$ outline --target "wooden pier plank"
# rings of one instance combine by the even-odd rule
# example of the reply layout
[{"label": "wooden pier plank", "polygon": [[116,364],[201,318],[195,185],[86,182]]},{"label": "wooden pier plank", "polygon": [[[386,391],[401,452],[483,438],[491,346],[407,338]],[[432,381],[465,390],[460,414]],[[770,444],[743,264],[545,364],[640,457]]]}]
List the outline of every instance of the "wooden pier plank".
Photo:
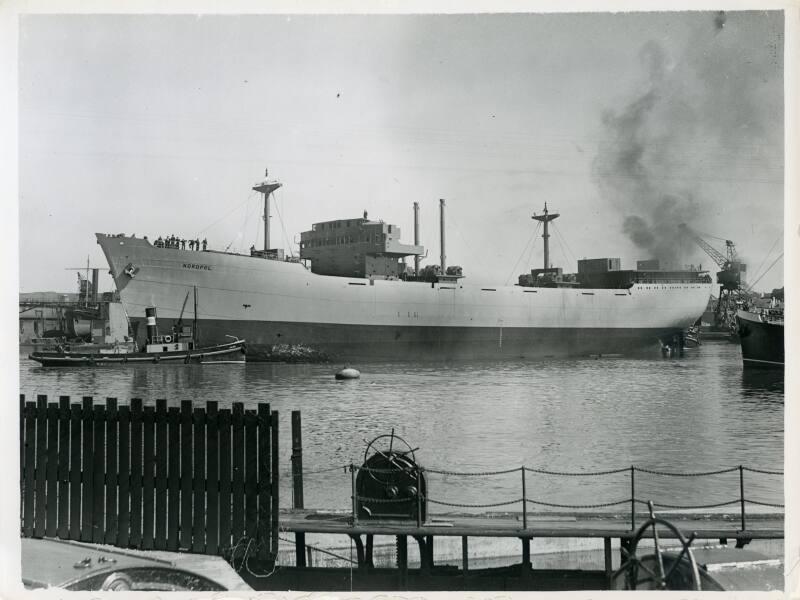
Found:
[{"label": "wooden pier plank", "polygon": [[180,501],[180,549],[191,550],[192,542],[192,477],[193,473],[192,460],[192,400],[181,401],[180,412],[181,448]]},{"label": "wooden pier plank", "polygon": [[59,399],[58,417],[59,427],[58,452],[58,523],[57,536],[62,539],[69,539],[69,505],[70,497],[69,493],[70,441],[70,397],[61,395]]},{"label": "wooden pier plank", "polygon": [[168,474],[167,470],[168,458],[167,431],[167,408],[165,399],[157,399],[155,413],[155,550],[166,550],[167,546],[167,480]]},{"label": "wooden pier plank", "polygon": [[206,439],[205,430],[205,409],[197,407],[193,410],[194,441],[193,497],[193,519],[192,542],[191,548],[192,552],[201,553],[205,552],[206,541],[205,528],[206,523],[205,514],[206,509],[205,498],[206,479],[205,460],[205,443]]},{"label": "wooden pier plank", "polygon": [[105,455],[107,450],[105,442],[105,405],[93,405],[93,459],[92,464],[93,474],[92,497],[92,542],[97,543],[103,543],[105,535]]},{"label": "wooden pier plank", "polygon": [[46,500],[47,454],[46,450],[47,438],[47,395],[38,395],[36,407],[36,421],[35,450],[36,459],[35,482],[35,497],[36,495],[34,514],[34,537],[44,537],[46,530]]},{"label": "wooden pier plank", "polygon": [[81,467],[82,480],[81,499],[82,504],[81,517],[81,526],[80,541],[92,542],[92,528],[93,520],[92,511],[94,504],[93,491],[94,493],[93,476],[94,455],[93,448],[94,439],[93,432],[93,398],[85,395],[82,399],[82,409],[81,418],[82,422]]},{"label": "wooden pier plank", "polygon": [[155,503],[154,494],[155,472],[155,430],[154,409],[153,405],[144,407],[143,422],[143,488],[142,547],[145,551],[154,549]]},{"label": "wooden pier plank", "polygon": [[[526,538],[602,538],[606,537],[628,539],[634,535],[628,517],[615,514],[528,515],[528,529],[522,529],[521,520],[514,516],[482,515],[449,515],[438,517],[432,514],[430,521],[418,528],[415,522],[381,521],[359,521],[355,527],[340,513],[324,513],[317,511],[295,509],[281,512],[280,530],[288,532],[327,533],[350,535],[374,534],[380,535],[509,537]],[[740,531],[739,514],[721,515],[705,513],[660,513],[682,531],[696,531],[700,539],[739,538],[766,539],[783,539],[783,516],[779,514],[771,515],[761,515],[759,521],[750,523],[752,529],[745,532]],[[669,537],[670,532],[658,533],[662,537]]]},{"label": "wooden pier plank", "polygon": [[180,545],[179,537],[180,533],[180,456],[181,446],[179,442],[180,436],[180,413],[178,407],[168,407],[168,437],[171,442],[168,446],[168,498],[167,521],[167,549],[171,551],[177,551]]},{"label": "wooden pier plank", "polygon": [[47,404],[47,462],[46,511],[47,515],[46,532],[47,537],[56,537],[58,525],[57,519],[58,515],[58,432],[59,424],[57,403],[53,402]]},{"label": "wooden pier plank", "polygon": [[209,400],[206,404],[206,479],[207,483],[206,490],[207,507],[206,512],[206,554],[217,554],[219,549],[218,519],[219,509],[219,442],[218,402]]},{"label": "wooden pier plank", "polygon": [[235,541],[231,539],[231,459],[232,455],[231,446],[231,410],[226,408],[219,411],[218,415],[219,431],[219,493],[218,497],[219,511],[219,544],[221,549],[230,548]]},{"label": "wooden pier plank", "polygon": [[117,533],[116,544],[124,549],[128,547],[130,535],[130,440],[131,432],[130,409],[128,405],[118,406],[118,442],[119,446],[118,461],[118,498]]},{"label": "wooden pier plank", "polygon": [[130,506],[129,545],[134,548],[142,549],[142,526],[143,480],[142,476],[143,470],[142,438],[143,422],[143,407],[141,398],[132,398],[130,406],[130,446],[131,450],[130,461]]},{"label": "wooden pier plank", "polygon": [[105,424],[106,428],[106,461],[105,465],[106,477],[106,486],[105,509],[106,524],[104,534],[105,543],[112,544],[116,542],[118,535],[118,478],[119,470],[118,457],[119,451],[117,398],[107,397],[106,404]]}]

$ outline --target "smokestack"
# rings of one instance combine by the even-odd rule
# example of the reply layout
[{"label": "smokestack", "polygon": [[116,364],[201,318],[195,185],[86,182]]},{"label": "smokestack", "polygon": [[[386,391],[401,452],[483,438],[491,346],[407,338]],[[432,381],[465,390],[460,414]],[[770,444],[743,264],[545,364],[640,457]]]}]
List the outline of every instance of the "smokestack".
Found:
[{"label": "smokestack", "polygon": [[153,343],[153,341],[158,335],[156,320],[156,307],[147,307],[145,310],[146,319],[147,335],[147,344]]},{"label": "smokestack", "polygon": [[[413,202],[414,222],[414,244],[415,246],[419,245],[419,206],[418,202]],[[415,269],[415,276],[419,276],[419,265],[420,259],[419,255],[415,255],[414,259]]]},{"label": "smokestack", "polygon": [[445,200],[440,198],[440,229],[441,251],[440,259],[441,273],[445,275],[446,265],[445,240]]},{"label": "smokestack", "polygon": [[99,272],[100,270],[96,268],[92,270],[92,303],[97,305],[98,299]]}]

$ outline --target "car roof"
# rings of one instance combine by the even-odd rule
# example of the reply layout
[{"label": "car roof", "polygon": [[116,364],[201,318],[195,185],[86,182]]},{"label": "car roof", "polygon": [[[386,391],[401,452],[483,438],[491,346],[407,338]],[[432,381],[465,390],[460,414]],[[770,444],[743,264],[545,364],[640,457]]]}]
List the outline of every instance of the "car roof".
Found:
[{"label": "car roof", "polygon": [[63,540],[22,538],[21,543],[22,582],[29,587],[48,587],[53,586],[62,587],[78,579],[104,572],[108,572],[131,567],[172,567],[173,563],[166,560],[137,556],[121,551],[116,551]]}]

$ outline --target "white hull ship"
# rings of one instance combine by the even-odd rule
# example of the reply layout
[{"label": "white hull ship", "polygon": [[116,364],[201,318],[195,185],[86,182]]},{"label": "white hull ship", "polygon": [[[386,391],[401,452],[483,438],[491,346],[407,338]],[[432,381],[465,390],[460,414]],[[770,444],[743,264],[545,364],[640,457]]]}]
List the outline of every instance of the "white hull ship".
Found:
[{"label": "white hull ship", "polygon": [[[459,267],[445,267],[442,248],[442,266],[406,269],[402,257],[423,255],[422,246],[400,244],[398,228],[364,218],[319,223],[302,235],[300,258],[311,262],[310,267],[296,259],[283,259],[281,250],[252,251],[247,255],[203,249],[188,250],[131,236],[96,234],[137,337],[142,335],[145,308],[157,305],[164,327],[179,318],[186,293],[195,288],[202,301],[195,319],[205,341],[222,343],[228,335],[248,339],[248,353],[269,357],[276,347],[300,346],[334,359],[415,359],[530,358],[554,356],[629,353],[669,340],[693,324],[704,311],[713,287],[707,274],[694,271],[665,272],[618,271],[619,259],[593,259],[584,263],[616,262],[616,270],[583,275],[568,276],[553,268],[538,269],[520,277],[520,285],[483,287],[466,282]],[[266,182],[253,188],[264,193],[267,214],[270,193],[281,184]],[[559,215],[546,214],[534,218],[544,223],[547,243],[547,222]]]}]

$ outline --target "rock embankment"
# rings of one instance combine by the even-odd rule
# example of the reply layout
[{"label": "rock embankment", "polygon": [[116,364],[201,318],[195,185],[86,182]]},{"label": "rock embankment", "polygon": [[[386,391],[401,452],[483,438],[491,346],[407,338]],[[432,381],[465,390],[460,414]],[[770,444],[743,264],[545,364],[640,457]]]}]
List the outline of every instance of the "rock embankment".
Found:
[{"label": "rock embankment", "polygon": [[296,344],[277,344],[270,347],[264,348],[248,348],[247,357],[247,361],[262,362],[312,363],[326,363],[331,361],[325,353],[304,345]]}]

